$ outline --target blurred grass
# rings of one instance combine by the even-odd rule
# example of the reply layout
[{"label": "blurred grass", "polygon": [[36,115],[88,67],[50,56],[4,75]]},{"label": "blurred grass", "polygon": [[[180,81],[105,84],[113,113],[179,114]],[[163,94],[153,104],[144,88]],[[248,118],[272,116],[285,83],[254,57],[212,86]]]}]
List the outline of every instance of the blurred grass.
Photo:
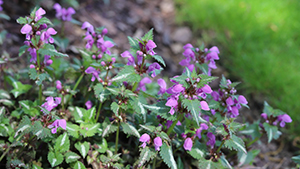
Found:
[{"label": "blurred grass", "polygon": [[250,88],[252,92],[261,93],[268,97],[267,99],[273,107],[278,108],[288,113],[293,118],[293,124],[289,125],[291,133],[296,133],[300,128],[298,124],[300,121],[300,104],[299,100],[300,84],[300,22],[299,17],[300,1],[296,0],[275,1],[273,0],[253,0],[249,1],[245,0],[229,0],[225,1],[219,0],[176,0],[177,6],[177,20],[182,23],[186,23],[190,24],[195,32],[201,30],[202,40],[207,44],[218,44],[221,49],[221,58],[220,62],[224,62],[225,67],[229,69],[231,74],[242,79],[245,88]]}]

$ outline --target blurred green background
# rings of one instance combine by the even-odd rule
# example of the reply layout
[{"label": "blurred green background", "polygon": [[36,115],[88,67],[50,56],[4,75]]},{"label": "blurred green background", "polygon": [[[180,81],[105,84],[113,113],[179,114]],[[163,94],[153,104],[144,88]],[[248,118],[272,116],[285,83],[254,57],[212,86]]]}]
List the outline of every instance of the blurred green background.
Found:
[{"label": "blurred green background", "polygon": [[216,45],[221,49],[220,61],[229,70],[230,74],[240,79],[243,83],[243,88],[249,92],[259,95],[264,95],[266,100],[275,108],[281,109],[292,117],[293,123],[288,125],[290,132],[296,134],[300,127],[298,124],[300,121],[300,103],[299,99],[300,85],[300,36],[300,23],[299,19],[300,13],[300,0],[250,0],[229,0],[225,1],[221,0],[176,0],[177,12],[177,20],[182,24],[189,24],[195,33],[201,36],[201,40],[207,45]]}]

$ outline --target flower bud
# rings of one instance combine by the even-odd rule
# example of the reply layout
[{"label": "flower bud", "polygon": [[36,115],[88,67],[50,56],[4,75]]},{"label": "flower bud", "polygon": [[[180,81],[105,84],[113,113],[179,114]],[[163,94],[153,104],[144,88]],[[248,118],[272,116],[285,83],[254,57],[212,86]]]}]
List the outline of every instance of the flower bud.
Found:
[{"label": "flower bud", "polygon": [[30,69],[36,68],[34,67],[36,66],[32,64],[28,67],[30,67]]}]

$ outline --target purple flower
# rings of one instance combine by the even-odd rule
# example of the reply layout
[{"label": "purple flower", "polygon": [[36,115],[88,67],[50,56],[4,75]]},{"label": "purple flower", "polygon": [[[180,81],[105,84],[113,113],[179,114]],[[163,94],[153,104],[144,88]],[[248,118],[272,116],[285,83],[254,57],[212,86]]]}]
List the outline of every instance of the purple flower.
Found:
[{"label": "purple flower", "polygon": [[94,37],[93,39],[92,35],[89,34],[83,39],[87,40],[86,49],[91,49],[94,43]]},{"label": "purple flower", "polygon": [[146,45],[146,49],[148,54],[151,55],[155,55],[156,53],[152,50],[157,47],[155,43],[151,40],[149,40]]},{"label": "purple flower", "polygon": [[187,138],[185,141],[183,146],[185,150],[191,151],[192,145],[193,147],[193,142],[191,138]]},{"label": "purple flower", "polygon": [[141,142],[142,142],[144,143],[140,146],[144,148],[146,147],[146,141],[149,145],[150,141],[150,136],[149,135],[145,133],[145,134],[142,135],[139,140]]},{"label": "purple flower", "polygon": [[151,77],[153,77],[153,79],[156,75],[155,70],[160,70],[161,66],[157,63],[155,62],[153,63],[149,66],[147,71],[149,72],[147,73],[151,73],[152,71]]},{"label": "purple flower", "polygon": [[104,41],[103,36],[101,39],[100,37],[97,41],[97,46],[100,50],[100,51],[109,55],[111,54],[110,50],[108,49],[114,46],[114,44],[112,42],[108,41]]},{"label": "purple flower", "polygon": [[87,108],[87,110],[91,109],[92,105],[92,103],[89,99],[85,104],[85,105]]},{"label": "purple flower", "polygon": [[59,91],[60,90],[62,89],[62,85],[60,81],[58,79],[56,82],[56,87]]},{"label": "purple flower", "polygon": [[172,125],[173,121],[169,120],[167,120],[165,126],[166,124],[167,129],[168,128]]},{"label": "purple flower", "polygon": [[177,99],[176,97],[172,96],[168,99],[168,100],[165,105],[172,108],[170,110],[169,112],[172,116],[175,112],[174,108],[176,108],[178,104]]},{"label": "purple flower", "polygon": [[154,140],[155,150],[158,151],[159,151],[161,146],[162,146],[162,139],[160,137],[156,137]]},{"label": "purple flower", "polygon": [[246,99],[243,95],[239,95],[238,100],[239,103],[244,104],[248,104],[247,100]]},{"label": "purple flower", "polygon": [[44,63],[46,66],[50,66],[53,62],[50,58],[52,57],[49,55],[45,55],[44,58]]},{"label": "purple flower", "polygon": [[152,81],[150,78],[146,77],[142,79],[139,84],[138,90],[146,91],[146,89],[145,85],[151,83]]},{"label": "purple flower", "polygon": [[211,95],[215,101],[220,101],[220,96],[218,92],[214,91],[211,93]]},{"label": "purple flower", "polygon": [[121,57],[126,58],[127,58],[128,62],[127,61],[127,65],[131,65],[134,66],[135,64],[135,59],[132,54],[128,51],[126,51],[122,53],[121,56]]},{"label": "purple flower", "polygon": [[58,119],[56,120],[52,123],[52,124],[47,127],[50,128],[54,128],[52,129],[51,130],[52,134],[55,134],[57,132],[57,128],[60,127],[64,129],[65,131],[66,129],[66,120],[64,119],[59,119],[61,120]]},{"label": "purple flower", "polygon": [[142,51],[138,51],[136,52],[137,58],[137,64],[140,65],[141,65],[144,57],[143,58],[144,55]]},{"label": "purple flower", "polygon": [[158,85],[160,86],[160,91],[159,89],[158,95],[163,94],[166,92],[166,88],[167,86],[165,81],[161,78],[157,80]]},{"label": "purple flower", "polygon": [[25,24],[21,29],[20,33],[21,32],[23,34],[30,34],[32,30],[32,28],[29,24]]},{"label": "purple flower", "polygon": [[87,34],[94,34],[95,32],[94,33],[94,28],[90,23],[86,21],[87,22],[84,22],[81,28],[82,29],[87,29]]},{"label": "purple flower", "polygon": [[[51,97],[47,97],[46,100],[46,102],[40,106],[42,107],[49,111],[50,111],[54,108],[58,106],[58,104],[62,103],[61,102],[61,98],[59,97],[54,97],[56,98]],[[44,111],[42,110],[41,110],[42,112]]]},{"label": "purple flower", "polygon": [[41,8],[40,8],[36,11],[35,16],[35,20],[36,22],[42,18],[42,15],[46,14],[45,10]]},{"label": "purple flower", "polygon": [[280,122],[280,126],[283,127],[285,126],[285,123],[291,123],[292,121],[291,117],[287,114],[285,114],[277,116],[277,120]]},{"label": "purple flower", "polygon": [[185,90],[185,88],[181,85],[183,84],[177,84],[175,85],[174,85],[168,89],[167,88],[167,93],[170,94],[177,94]]},{"label": "purple flower", "polygon": [[208,132],[207,135],[208,138],[207,145],[213,147],[216,141],[215,140],[215,136],[212,134],[214,133]]},{"label": "purple flower", "polygon": [[94,67],[88,67],[85,71],[85,73],[90,74],[92,74],[93,75],[91,80],[92,82],[95,81],[96,78],[99,82],[101,80],[99,76],[100,72],[101,71],[97,71]]},{"label": "purple flower", "polygon": [[34,62],[35,63],[37,61],[37,57],[36,50],[35,48],[28,48],[28,51],[31,56],[30,62]]},{"label": "purple flower", "polygon": [[262,117],[266,120],[268,119],[268,117],[266,113],[262,113],[261,116]]},{"label": "purple flower", "polygon": [[41,38],[40,39],[46,43],[48,43],[48,39],[50,43],[54,43],[54,39],[50,36],[53,35],[55,35],[57,33],[53,28],[49,28],[46,32],[45,30],[41,35]]},{"label": "purple flower", "polygon": [[200,126],[200,128],[196,130],[196,135],[200,140],[201,138],[201,134],[202,130],[207,130],[208,128],[208,127],[205,123],[201,123]]},{"label": "purple flower", "polygon": [[75,14],[75,10],[71,7],[67,8],[69,9],[63,8],[57,3],[56,4],[55,3],[53,7],[56,11],[56,16],[57,18],[62,20],[65,21],[70,21],[72,19],[72,15]]},{"label": "purple flower", "polygon": [[213,92],[210,86],[205,84],[205,85],[201,88],[204,93],[211,94]]},{"label": "purple flower", "polygon": [[202,101],[200,102],[201,108],[202,110],[206,110],[206,111],[210,110],[210,109],[206,101]]},{"label": "purple flower", "polygon": [[0,10],[1,12],[3,9],[1,6],[3,4],[3,0],[0,0]]},{"label": "purple flower", "polygon": [[234,103],[234,102],[231,97],[230,97],[226,99],[226,103],[228,106],[232,106]]}]

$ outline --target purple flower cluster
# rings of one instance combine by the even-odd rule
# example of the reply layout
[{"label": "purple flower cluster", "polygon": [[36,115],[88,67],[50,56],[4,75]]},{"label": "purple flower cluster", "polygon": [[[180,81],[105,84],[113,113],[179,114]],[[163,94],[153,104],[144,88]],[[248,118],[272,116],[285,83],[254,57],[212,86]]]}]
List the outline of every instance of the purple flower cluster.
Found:
[{"label": "purple flower cluster", "polygon": [[[54,43],[54,39],[50,36],[55,35],[58,33],[52,28],[48,28],[47,24],[35,25],[35,23],[41,19],[44,14],[46,14],[45,10],[41,8],[39,8],[35,13],[34,19],[32,23],[28,23],[23,26],[20,31],[21,33],[26,35],[26,40],[29,40],[24,42],[24,44],[28,46],[28,52],[30,53],[31,57],[30,62],[35,63],[36,65],[37,59],[37,52],[36,50],[41,47],[41,45],[49,43]],[[49,58],[52,58],[48,55],[45,55],[43,64],[46,66],[52,65],[53,61]],[[30,40],[36,36],[40,36],[38,46],[35,46]],[[35,68],[35,64],[31,64],[29,68]]]},{"label": "purple flower cluster", "polygon": [[185,51],[184,50],[183,54],[186,58],[182,60],[179,64],[186,67],[192,72],[195,68],[195,63],[204,64],[204,63],[208,64],[208,75],[211,75],[211,71],[212,69],[216,69],[217,67],[215,63],[215,60],[219,60],[219,55],[218,57],[219,52],[218,48],[215,46],[209,49],[205,48],[204,51],[202,51],[198,48],[194,48],[191,44],[188,43],[183,47]]},{"label": "purple flower cluster", "polygon": [[57,132],[57,128],[60,127],[64,129],[65,131],[66,129],[66,120],[64,119],[58,119],[56,120],[50,125],[47,127],[51,129],[52,134],[55,134]]},{"label": "purple flower cluster", "polygon": [[[291,123],[292,121],[291,117],[287,114],[278,115],[277,117],[272,117],[274,116],[268,117],[269,116],[265,113],[262,113],[261,116],[262,117],[266,120],[267,123],[271,123],[273,125],[277,125],[279,122],[280,126],[280,127],[284,127],[285,125],[285,123]],[[272,121],[274,122],[271,122]]]},{"label": "purple flower cluster", "polygon": [[109,49],[113,47],[115,45],[110,41],[103,40],[108,31],[106,28],[103,29],[101,33],[97,34],[95,31],[94,27],[88,22],[84,22],[81,28],[83,29],[87,29],[86,35],[84,39],[87,40],[86,49],[90,49],[93,47],[94,43],[98,49],[97,54],[97,58],[94,54],[93,59],[100,59],[102,58],[104,54],[106,54],[110,55],[111,53]]},{"label": "purple flower cluster", "polygon": [[[230,118],[234,118],[238,116],[239,114],[239,108],[240,110],[242,106],[240,105],[247,105],[248,103],[246,99],[243,95],[238,95],[240,96],[236,97],[233,95],[236,93],[236,89],[235,88],[230,86],[231,82],[230,80],[227,80],[227,88],[223,89],[219,89],[218,92],[214,91],[211,94],[211,95],[215,101],[221,102],[221,105],[227,109],[226,113],[227,112]],[[211,110],[211,111],[213,115],[217,112],[215,110]]]},{"label": "purple flower cluster", "polygon": [[[54,97],[56,98],[51,97],[47,97],[46,100],[46,102],[40,106],[42,107],[49,111],[50,111],[54,108],[58,106],[58,104],[62,103],[61,102],[61,98],[59,97]],[[45,113],[42,109],[41,111]]]},{"label": "purple flower cluster", "polygon": [[68,8],[68,9],[60,7],[62,6],[57,3],[55,3],[53,7],[56,11],[56,18],[60,19],[64,21],[71,21],[72,19],[72,15],[75,14],[75,10],[71,7]]},{"label": "purple flower cluster", "polygon": [[[144,134],[140,137],[139,141],[143,143],[142,144],[141,147],[144,148],[146,147],[147,143],[150,144],[150,141],[151,139],[149,135],[145,133],[146,134]],[[153,141],[154,143],[155,149],[156,151],[160,151],[160,147],[162,146],[162,139],[159,137],[155,137]]]}]

